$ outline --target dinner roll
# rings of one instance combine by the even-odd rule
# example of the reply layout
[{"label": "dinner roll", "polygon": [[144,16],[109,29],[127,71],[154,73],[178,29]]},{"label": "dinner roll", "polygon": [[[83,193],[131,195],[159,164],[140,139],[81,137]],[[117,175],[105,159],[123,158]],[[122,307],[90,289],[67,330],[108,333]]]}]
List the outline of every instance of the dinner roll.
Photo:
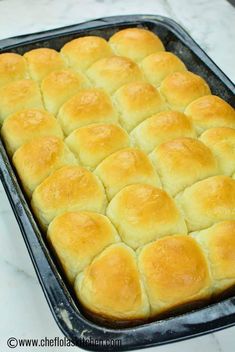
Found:
[{"label": "dinner roll", "polygon": [[165,97],[171,109],[179,111],[183,111],[191,102],[200,97],[210,94],[210,89],[208,85],[203,78],[191,72],[186,71],[184,72],[175,72],[167,76],[162,82],[160,86],[160,90],[161,94]]},{"label": "dinner roll", "polygon": [[147,30],[138,25],[134,28],[110,29],[106,39],[92,35],[75,38],[83,33],[70,35],[71,42],[66,43],[66,36],[60,38],[60,51],[31,44],[31,50],[23,55],[12,53],[0,53],[0,117],[1,137],[26,199],[30,202],[32,212],[51,251],[77,297],[83,313],[95,322],[115,328],[128,327],[165,318],[210,304],[233,293],[235,285],[235,110],[227,102],[211,93],[204,72],[197,69],[198,75],[189,71],[181,59],[185,56],[173,47],[166,36],[161,37],[169,50],[173,49],[174,53],[165,51],[163,44],[152,28]]},{"label": "dinner roll", "polygon": [[141,122],[155,113],[167,109],[166,104],[155,87],[150,84],[146,82],[133,82],[127,84],[123,86],[115,93],[114,98],[115,105],[120,114],[120,122],[127,131],[131,131],[135,127]]},{"label": "dinner roll", "polygon": [[100,37],[94,36],[86,36],[79,38],[75,39],[65,44],[61,50],[61,54],[62,56],[70,67],[75,70],[84,72],[96,61],[103,58],[108,57],[112,55],[111,49],[106,40]]},{"label": "dinner roll", "polygon": [[1,130],[1,134],[6,146],[8,152],[11,156],[21,145],[37,137],[49,136],[53,136],[63,138],[63,134],[60,126],[58,122],[54,116],[44,110],[32,109],[26,109],[15,113],[11,115],[5,119]]},{"label": "dinner roll", "polygon": [[70,282],[73,283],[77,274],[87,266],[92,260],[96,256],[107,246],[120,240],[116,230],[108,218],[100,214],[89,212],[67,212],[55,218],[50,224],[48,228],[48,233],[47,237],[57,255]]},{"label": "dinner roll", "polygon": [[73,165],[75,166],[66,166],[57,170],[44,180],[35,190],[32,197],[32,207],[39,221],[44,229],[52,221],[54,217],[68,211],[92,211],[100,213],[104,213],[107,201],[104,189],[101,183],[97,177],[82,167]]},{"label": "dinner roll", "polygon": [[102,181],[105,187],[108,199],[110,199],[125,186],[136,183],[145,183],[157,187],[161,187],[160,183],[159,178],[152,165],[145,153],[137,149],[131,148],[126,148],[112,154],[102,161],[96,169],[95,173]]},{"label": "dinner roll", "polygon": [[27,65],[25,60],[21,55],[14,53],[2,53],[4,54],[0,54],[0,87],[1,87],[13,81],[20,80],[28,78]]},{"label": "dinner roll", "polygon": [[57,70],[63,69],[65,66],[65,64],[58,52],[56,50],[48,48],[38,48],[27,52],[24,55],[25,59],[27,60],[29,71],[31,78],[37,81],[40,81],[47,75],[51,72]]},{"label": "dinner roll", "polygon": [[185,111],[185,113],[191,119],[196,130],[199,135],[204,131],[210,128],[215,127],[228,127],[235,128],[235,110],[226,102],[222,99],[216,96],[212,95],[208,95],[198,99],[194,101],[189,105]]},{"label": "dinner roll", "polygon": [[235,172],[235,129],[227,127],[216,127],[210,129],[206,131],[201,135],[200,140],[204,143],[210,148],[217,159],[218,163],[223,174],[230,176]]},{"label": "dinner roll", "polygon": [[175,111],[165,111],[157,114],[149,118],[144,121],[133,130],[130,135],[133,144],[147,153],[151,152],[154,148],[158,146],[162,143],[169,141],[176,138],[185,137],[190,137],[195,138],[196,136],[195,132],[190,121],[183,113]]},{"label": "dinner roll", "polygon": [[184,220],[173,200],[165,191],[147,184],[136,184],[125,187],[111,201],[107,209],[107,215],[116,227],[123,241],[134,249],[139,247],[160,237],[177,233],[187,234],[187,229]]},{"label": "dinner roll", "polygon": [[45,106],[48,111],[54,114],[56,114],[63,103],[74,95],[80,90],[87,87],[88,83],[85,77],[80,74],[74,72],[70,70],[58,70],[60,71],[55,71],[46,76],[42,82],[41,88]]},{"label": "dinner roll", "polygon": [[201,142],[195,139],[189,138],[180,138],[178,139],[172,140],[162,144],[155,149],[150,155],[152,162],[160,177],[164,189],[173,196],[187,187],[200,180],[220,173],[219,171],[216,160],[209,148]]},{"label": "dinner roll", "polygon": [[9,115],[19,111],[23,109],[29,109],[33,108],[38,109],[42,109],[43,105],[39,88],[37,84],[32,80],[20,80],[8,84],[0,89],[0,122],[2,123],[5,118]]},{"label": "dinner roll", "polygon": [[110,124],[90,124],[92,125],[85,126],[75,130],[66,138],[66,143],[79,160],[80,164],[90,169],[94,169],[101,161],[111,154],[123,148],[129,147],[129,137],[125,130],[120,127],[116,125]]},{"label": "dinner roll", "polygon": [[36,138],[21,146],[15,153],[13,157],[13,163],[17,171],[23,186],[27,194],[30,196],[36,187],[49,175],[55,170],[65,165],[77,164],[77,160],[73,154],[64,143],[60,138],[52,136],[40,137]]},{"label": "dinner roll", "polygon": [[125,56],[135,61],[140,61],[145,57],[151,54],[156,52],[165,50],[163,44],[157,35],[150,31],[142,28],[127,28],[117,32],[109,39],[109,43],[116,55]]},{"label": "dinner roll", "polygon": [[212,275],[213,281],[213,291],[215,295],[227,289],[235,284],[235,221],[225,221],[216,224],[209,228],[205,230],[200,231],[193,234],[193,236],[200,244],[205,253],[208,258]]},{"label": "dinner roll", "polygon": [[176,201],[183,211],[189,231],[194,231],[204,229],[218,222],[225,220],[235,220],[235,180],[226,176],[221,175],[219,176],[214,176],[198,182],[184,190],[184,192],[176,197]]},{"label": "dinner roll", "polygon": [[123,85],[135,81],[140,81],[144,80],[143,75],[137,64],[131,60],[125,57],[117,56],[113,56],[111,57],[102,59],[98,61],[91,66],[87,72],[88,77],[95,86],[105,89],[108,93],[112,94],[119,88]]},{"label": "dinner roll", "polygon": [[104,91],[100,89],[93,88],[91,89],[82,90],[66,102],[61,108],[58,114],[58,119],[61,125],[63,130],[66,135],[70,134],[71,132],[80,127],[95,123],[118,123],[118,115],[112,104],[111,100],[108,96]]},{"label": "dinner roll", "polygon": [[99,317],[124,321],[128,321],[145,318],[149,317],[149,306],[147,297],[145,293],[143,285],[140,279],[136,261],[136,256],[133,250],[122,244],[114,244],[105,249],[81,274],[77,276],[75,283],[75,291],[81,303],[91,312]]},{"label": "dinner roll", "polygon": [[194,239],[189,236],[181,235],[174,235],[159,239],[152,243],[146,245],[140,252],[138,259],[139,268],[143,277],[151,308],[151,315],[154,316],[170,309],[176,309],[187,303],[194,303],[209,298],[211,293],[211,279],[206,259],[201,249]]},{"label": "dinner roll", "polygon": [[186,66],[184,64],[177,56],[170,52],[161,51],[150,55],[142,61],[141,66],[148,81],[155,86],[159,87],[162,81],[169,75],[175,72],[183,72],[187,70]]}]

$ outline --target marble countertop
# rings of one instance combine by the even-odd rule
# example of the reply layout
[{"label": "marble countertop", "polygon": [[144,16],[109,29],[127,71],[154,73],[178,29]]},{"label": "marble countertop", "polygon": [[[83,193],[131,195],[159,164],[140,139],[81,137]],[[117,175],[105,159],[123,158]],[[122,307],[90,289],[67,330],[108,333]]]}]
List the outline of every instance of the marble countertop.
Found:
[{"label": "marble countertop", "polygon": [[[235,81],[235,31],[233,30],[235,21],[235,10],[226,0],[145,0],[84,0],[0,0],[0,39],[44,30],[82,22],[86,20],[106,16],[129,14],[158,14],[167,16],[174,19],[185,28],[216,63],[228,76],[231,80]],[[26,338],[63,337],[52,316],[37,279],[30,259],[14,216],[2,186],[0,183],[0,281],[1,285],[0,294],[1,317],[0,322],[0,351],[9,351],[6,342],[9,337]],[[228,352],[235,350],[235,327],[219,332],[177,343],[148,349],[148,351],[167,352],[189,351]],[[75,347],[53,347],[43,348],[17,347],[14,351],[66,351],[79,350]]]}]

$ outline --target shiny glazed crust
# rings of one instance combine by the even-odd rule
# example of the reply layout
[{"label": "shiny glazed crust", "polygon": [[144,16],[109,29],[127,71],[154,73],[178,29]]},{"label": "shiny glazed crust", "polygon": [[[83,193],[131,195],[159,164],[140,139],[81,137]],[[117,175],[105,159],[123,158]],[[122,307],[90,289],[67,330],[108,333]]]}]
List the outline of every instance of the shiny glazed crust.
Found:
[{"label": "shiny glazed crust", "polygon": [[113,34],[108,40],[94,36],[77,37],[64,45],[59,52],[51,48],[36,48],[22,55],[12,53],[0,54],[0,108],[1,136],[38,222],[50,248],[55,254],[70,284],[88,316],[111,324],[138,324],[183,310],[188,310],[202,302],[207,302],[235,285],[235,111],[229,104],[219,97],[212,95],[205,79],[189,71],[183,62],[171,52],[166,51],[159,37],[154,33],[142,28],[127,28]]}]

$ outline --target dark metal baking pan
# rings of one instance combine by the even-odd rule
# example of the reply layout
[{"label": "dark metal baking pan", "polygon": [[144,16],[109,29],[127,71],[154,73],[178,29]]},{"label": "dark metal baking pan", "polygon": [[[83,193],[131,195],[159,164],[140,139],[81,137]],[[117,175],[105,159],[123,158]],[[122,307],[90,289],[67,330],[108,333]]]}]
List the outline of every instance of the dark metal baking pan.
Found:
[{"label": "dark metal baking pan", "polygon": [[[199,309],[176,316],[129,328],[113,328],[102,326],[85,317],[77,302],[53,256],[49,251],[20,187],[16,176],[7,156],[4,146],[0,141],[0,175],[4,187],[17,220],[37,274],[39,280],[55,320],[65,335],[77,345],[86,349],[95,351],[112,350],[118,351],[136,349],[177,341],[201,335],[227,327],[235,325],[235,296],[220,301]],[[163,42],[167,50],[171,51],[181,58],[190,70],[204,77],[209,84],[213,93],[220,96],[234,106],[234,96],[235,88],[233,84],[181,27],[172,20],[161,16],[143,15],[136,15],[132,16],[121,16],[104,18],[54,30],[2,40],[0,42],[0,52],[12,51],[22,54],[29,50],[40,46],[53,48],[58,50],[68,41],[78,36],[91,35],[98,35],[107,39],[115,32],[122,28],[133,26],[144,27],[158,34]]]}]

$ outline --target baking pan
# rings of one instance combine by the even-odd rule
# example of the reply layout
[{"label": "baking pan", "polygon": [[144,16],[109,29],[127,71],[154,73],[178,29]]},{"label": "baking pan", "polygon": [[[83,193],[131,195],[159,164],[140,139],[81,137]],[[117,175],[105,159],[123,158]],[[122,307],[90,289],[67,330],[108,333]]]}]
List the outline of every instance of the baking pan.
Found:
[{"label": "baking pan", "polygon": [[[7,156],[4,146],[0,140],[0,175],[4,187],[17,220],[41,285],[55,320],[65,335],[75,344],[86,349],[96,351],[119,351],[137,349],[181,340],[219,330],[223,328],[235,325],[235,296],[221,300],[221,301],[193,311],[133,327],[123,328],[108,327],[94,322],[85,316],[66,280],[55,259],[49,251],[32,213],[19,185],[17,178]],[[234,98],[235,86],[181,27],[171,19],[159,16],[147,15],[109,17],[44,32],[2,40],[0,42],[0,52],[13,51],[21,54],[36,47],[49,47],[58,50],[67,42],[76,37],[87,35],[98,35],[107,39],[118,30],[128,27],[144,27],[158,34],[168,51],[172,52],[182,59],[188,68],[193,72],[202,76],[209,84],[213,94],[218,95],[234,106]]]}]

